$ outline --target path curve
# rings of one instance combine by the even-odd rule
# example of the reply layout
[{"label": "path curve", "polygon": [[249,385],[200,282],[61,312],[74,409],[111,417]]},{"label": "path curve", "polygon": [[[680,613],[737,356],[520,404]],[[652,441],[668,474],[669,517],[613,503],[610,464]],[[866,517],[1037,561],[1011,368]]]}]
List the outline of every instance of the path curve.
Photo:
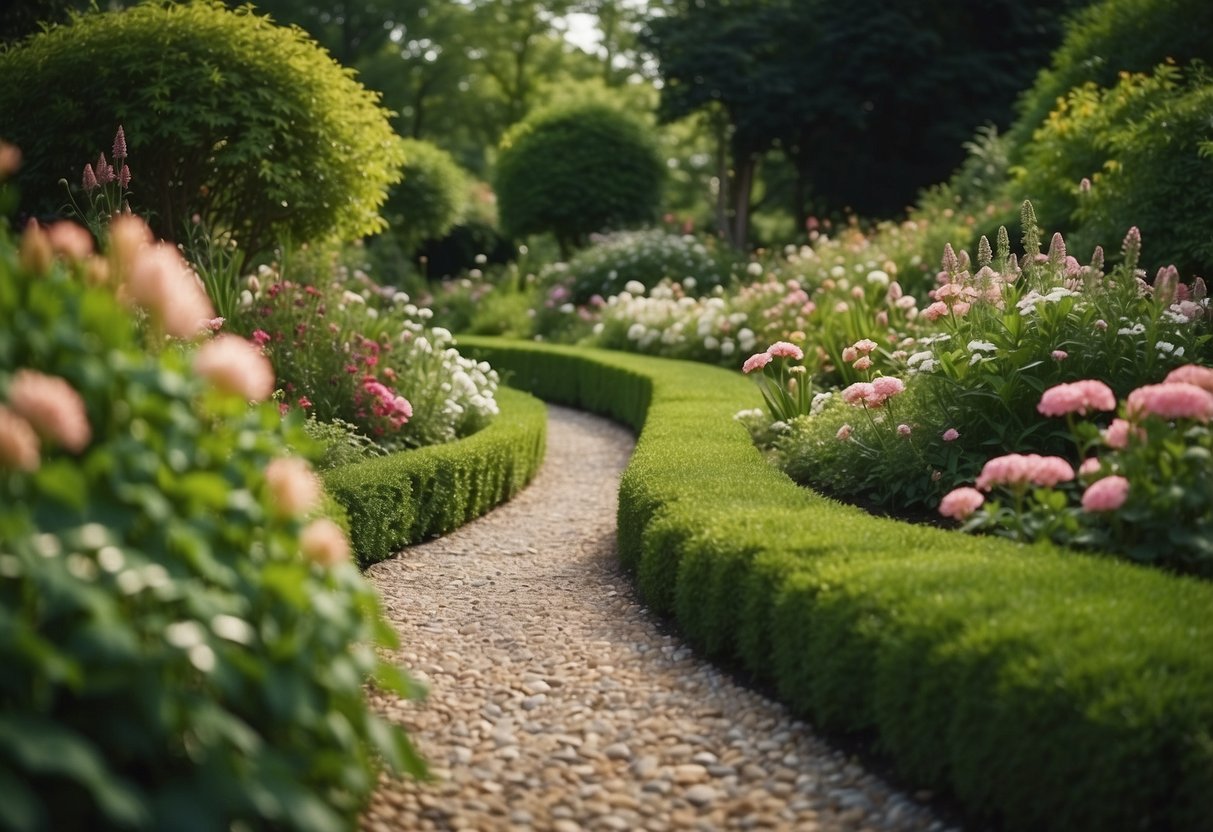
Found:
[{"label": "path curve", "polygon": [[384,780],[361,821],[368,832],[427,830],[651,830],[943,830],[946,826],[925,808],[845,759],[778,704],[739,686],[670,635],[643,608],[616,560],[614,531],[618,479],[635,444],[628,430],[600,418],[565,408],[549,407],[548,457],[532,484],[506,505],[444,537],[415,547],[368,570],[405,645],[397,656],[431,691],[421,704],[378,696],[375,707],[406,727],[436,775],[432,783]]}]

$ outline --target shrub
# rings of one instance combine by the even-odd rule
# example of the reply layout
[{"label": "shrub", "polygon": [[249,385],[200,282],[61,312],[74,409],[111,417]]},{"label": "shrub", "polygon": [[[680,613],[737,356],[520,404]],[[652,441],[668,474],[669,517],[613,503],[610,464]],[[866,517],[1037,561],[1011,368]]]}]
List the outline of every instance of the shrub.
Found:
[{"label": "shrub", "polygon": [[552,232],[566,257],[574,246],[583,245],[592,232],[620,229],[655,221],[666,169],[656,144],[643,124],[628,114],[604,104],[568,104],[539,111],[511,128],[502,140],[495,186],[498,195],[501,220],[508,236]]},{"label": "shrub", "polygon": [[467,175],[447,152],[429,142],[406,138],[402,143],[404,155],[403,179],[391,188],[382,214],[390,229],[386,233],[396,238],[405,252],[411,253],[427,240],[436,240],[445,236],[461,218],[464,211],[469,185]]},{"label": "shrub", "polygon": [[[248,407],[249,394],[223,392],[249,381],[252,365],[215,364],[212,341],[196,352],[185,342],[159,343],[156,356],[141,350],[133,314],[117,300],[113,282],[130,289],[134,274],[115,253],[106,286],[85,282],[104,272],[97,260],[50,263],[50,250],[37,231],[27,231],[19,253],[0,229],[0,437],[0,701],[0,770],[4,771],[0,823],[5,829],[112,828],[153,829],[285,828],[318,832],[354,826],[359,809],[377,783],[378,760],[421,771],[402,733],[370,712],[363,689],[368,677],[407,693],[406,679],[375,656],[374,645],[393,645],[393,632],[380,620],[377,596],[349,561],[343,535],[306,508],[318,495],[299,459],[270,474],[289,445],[311,448],[296,419],[284,423],[271,405]],[[15,413],[28,415],[43,435],[39,442]]]},{"label": "shrub", "polygon": [[194,214],[214,233],[234,236],[248,260],[270,249],[279,239],[355,238],[384,228],[377,212],[391,183],[398,179],[403,150],[376,98],[298,29],[279,27],[245,7],[228,12],[219,1],[182,4],[142,4],[123,11],[79,15],[0,54],[0,106],[6,138],[21,145],[27,159],[18,182],[30,211],[52,214],[66,201],[59,179],[78,180],[81,152],[106,146],[116,123],[124,125],[131,155],[140,162],[131,186],[134,209],[147,212],[158,235],[176,240]]},{"label": "shrub", "polygon": [[641,231],[615,232],[593,240],[592,245],[571,258],[567,265],[567,273],[571,278],[569,301],[583,305],[595,295],[604,298],[620,293],[629,283],[640,283],[647,291],[664,279],[681,284],[686,293],[697,296],[708,293],[715,287],[728,284],[734,260],[727,251],[722,251],[710,240],[700,240],[690,235],[672,234],[659,229]]}]

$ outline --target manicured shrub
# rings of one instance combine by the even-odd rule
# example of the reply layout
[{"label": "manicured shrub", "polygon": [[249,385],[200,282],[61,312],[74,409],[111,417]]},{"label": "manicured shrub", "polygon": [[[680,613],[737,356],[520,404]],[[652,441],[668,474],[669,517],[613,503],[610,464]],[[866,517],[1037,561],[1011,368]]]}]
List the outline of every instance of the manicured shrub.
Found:
[{"label": "manicured shrub", "polygon": [[67,200],[59,179],[79,184],[82,152],[108,147],[116,125],[123,124],[131,156],[140,162],[130,187],[132,210],[148,214],[158,235],[179,240],[193,215],[216,234],[231,233],[248,259],[268,250],[282,240],[352,239],[384,228],[378,212],[390,184],[398,180],[403,151],[378,100],[299,29],[276,26],[247,7],[231,12],[218,2],[142,4],[123,11],[83,14],[0,54],[0,134],[21,146],[26,160],[18,180],[28,212],[55,213]]},{"label": "manicured shrub", "polygon": [[618,230],[655,221],[666,168],[657,147],[644,125],[628,114],[599,102],[565,104],[539,111],[513,127],[502,140],[495,183],[501,221],[508,236],[553,232],[566,257],[573,247],[583,245],[592,232]]},{"label": "manicured shrub", "polygon": [[363,568],[384,559],[405,546],[451,531],[509,498],[531,479],[544,458],[547,413],[542,404],[526,394],[503,387],[497,391],[503,412],[487,427],[468,437],[447,444],[405,451],[332,469],[324,473],[325,486],[348,511],[355,557]]},{"label": "manicured shrub", "polygon": [[405,252],[412,253],[426,240],[437,240],[445,236],[462,217],[468,197],[469,180],[466,174],[448,153],[430,142],[406,138],[402,143],[404,158],[403,179],[392,187],[382,213],[389,230],[385,233],[395,238]]},{"label": "manicured shrub", "polygon": [[[268,396],[273,379],[252,345],[217,339],[199,346],[163,339],[166,308],[152,307],[144,330],[117,295],[146,300],[149,278],[177,305],[189,300],[190,277],[160,249],[145,248],[130,260],[117,248],[107,263],[86,256],[88,232],[63,226],[27,231],[18,250],[0,227],[0,590],[0,827],[17,830],[274,828],[323,831],[351,827],[375,784],[378,763],[422,771],[403,734],[370,711],[363,689],[369,678],[405,694],[410,688],[398,670],[378,660],[374,647],[395,645],[393,633],[380,618],[377,596],[350,561],[344,534],[316,513],[325,506],[303,460],[287,457],[287,447],[311,448],[297,418],[284,422],[271,404],[247,405]],[[74,255],[52,262],[52,245]]]},{"label": "manicured shrub", "polygon": [[545,397],[607,413],[641,431],[636,451],[621,481],[618,540],[621,560],[657,609],[672,612],[696,647],[751,670],[795,708],[834,730],[872,737],[908,782],[953,794],[975,824],[1014,830],[1213,829],[1209,783],[1213,773],[1213,702],[1206,694],[1213,684],[1213,586],[1128,564],[876,518],[797,487],[766,463],[729,415],[759,400],[741,375],[683,362],[493,339],[465,338],[462,344]]},{"label": "manicured shrub", "polygon": [[638,284],[649,290],[664,278],[680,285],[687,294],[696,296],[709,293],[714,287],[726,284],[730,279],[733,259],[729,252],[720,250],[710,241],[702,241],[690,235],[676,235],[657,228],[642,231],[616,232],[593,240],[592,245],[575,255],[567,264],[568,286],[572,303],[584,304],[595,295],[604,298],[619,294],[630,284]]}]

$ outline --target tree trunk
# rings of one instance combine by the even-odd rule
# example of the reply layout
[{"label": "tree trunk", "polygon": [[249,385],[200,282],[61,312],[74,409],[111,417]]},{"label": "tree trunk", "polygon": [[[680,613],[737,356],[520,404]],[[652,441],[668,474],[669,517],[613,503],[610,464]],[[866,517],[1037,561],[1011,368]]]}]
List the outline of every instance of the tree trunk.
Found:
[{"label": "tree trunk", "polygon": [[744,251],[748,250],[748,236],[752,189],[758,161],[757,155],[749,152],[735,151],[732,193],[731,219],[729,241],[738,250]]}]

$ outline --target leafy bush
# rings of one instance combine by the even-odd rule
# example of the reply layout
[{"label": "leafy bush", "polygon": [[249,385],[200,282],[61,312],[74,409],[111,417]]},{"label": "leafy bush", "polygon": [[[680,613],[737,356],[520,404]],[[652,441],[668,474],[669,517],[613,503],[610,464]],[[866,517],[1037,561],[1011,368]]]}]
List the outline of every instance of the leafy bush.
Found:
[{"label": "leafy bush", "polygon": [[571,277],[569,301],[583,305],[595,295],[604,298],[617,294],[629,283],[638,283],[648,290],[664,279],[681,284],[688,294],[699,296],[730,281],[733,258],[710,240],[700,240],[690,235],[677,235],[658,229],[612,233],[592,241],[592,245],[575,255],[567,264],[567,274]]},{"label": "leafy bush", "polygon": [[536,112],[509,130],[502,140],[495,183],[502,223],[508,236],[553,232],[566,256],[574,246],[584,245],[590,233],[646,224],[655,221],[666,169],[658,149],[645,126],[629,114],[598,102],[558,106]]},{"label": "leafy bush", "polygon": [[[97,828],[206,829],[267,826],[321,832],[350,827],[376,782],[379,759],[418,773],[421,767],[402,733],[370,712],[362,687],[370,676],[391,689],[408,693],[407,679],[375,656],[374,644],[393,645],[393,631],[380,620],[377,595],[348,560],[348,543],[328,519],[314,519],[319,487],[301,460],[284,457],[286,447],[311,448],[296,419],[284,422],[271,405],[248,407],[247,400],[267,396],[273,379],[252,348],[217,339],[199,348],[158,338],[155,323],[141,335],[113,287],[137,298],[148,275],[187,289],[183,264],[174,277],[150,247],[131,259],[116,248],[108,263],[92,258],[51,263],[51,247],[88,233],[28,230],[18,250],[0,229],[0,536],[0,772],[0,827],[21,830]],[[160,351],[152,356],[139,347],[143,337]]]},{"label": "leafy bush", "polygon": [[600,351],[471,338],[464,341],[521,385],[554,400],[592,409],[643,430],[620,486],[619,551],[624,567],[637,576],[643,598],[660,613],[672,613],[693,645],[752,670],[794,708],[830,730],[873,737],[908,782],[953,794],[977,827],[1050,830],[1213,829],[1207,785],[1213,774],[1213,749],[1204,740],[1213,721],[1213,619],[1213,586],[1128,564],[875,518],[797,487],[767,464],[728,415],[758,398],[742,376],[699,365]]},{"label": "leafy bush", "polygon": [[414,139],[404,139],[402,144],[404,156],[403,179],[392,187],[382,213],[389,229],[387,233],[396,238],[404,251],[412,253],[423,241],[441,239],[452,229],[462,216],[467,198],[469,183],[466,175],[449,153],[428,142]]},{"label": "leafy bush", "polygon": [[140,161],[130,187],[134,209],[148,212],[158,235],[176,240],[194,214],[217,235],[229,234],[238,241],[247,262],[282,239],[355,238],[384,228],[377,212],[403,161],[402,148],[377,100],[298,29],[278,27],[244,7],[230,12],[220,2],[141,4],[125,11],[83,14],[0,54],[0,106],[6,138],[21,146],[27,159],[18,181],[29,211],[53,214],[65,202],[60,178],[77,179],[81,151],[106,146],[116,123],[124,125],[131,155]]}]

